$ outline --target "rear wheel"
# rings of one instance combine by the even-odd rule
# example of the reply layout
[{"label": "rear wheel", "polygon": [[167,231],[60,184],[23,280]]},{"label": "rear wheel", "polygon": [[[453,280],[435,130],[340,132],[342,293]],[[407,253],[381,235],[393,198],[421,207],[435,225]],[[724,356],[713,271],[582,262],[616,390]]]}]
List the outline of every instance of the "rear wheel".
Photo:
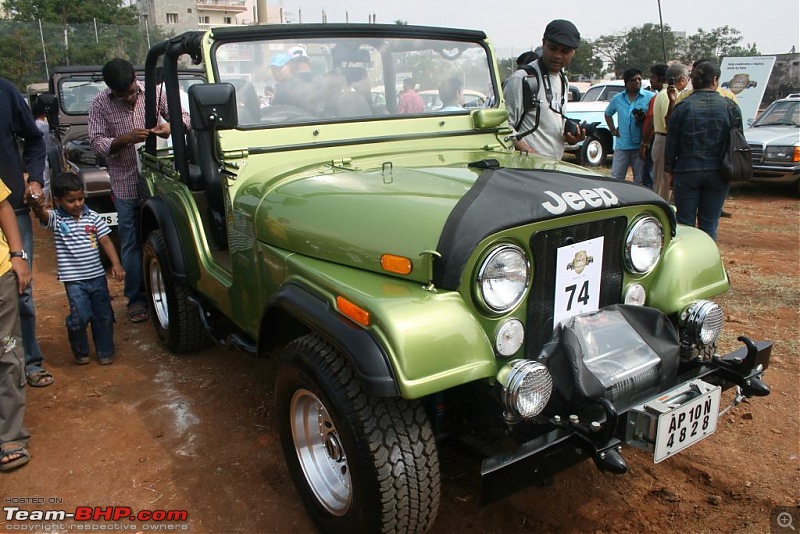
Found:
[{"label": "rear wheel", "polygon": [[589,136],[584,141],[580,150],[580,158],[582,163],[587,166],[594,167],[601,166],[605,161],[608,154],[608,151],[605,145],[601,139],[595,136]]},{"label": "rear wheel", "polygon": [[438,511],[440,488],[438,457],[430,424],[421,403],[395,398],[371,397],[364,392],[346,359],[319,336],[312,334],[294,341],[285,349],[276,378],[276,411],[283,452],[294,483],[309,513],[323,532],[424,532],[431,527]]},{"label": "rear wheel", "polygon": [[159,337],[169,350],[176,353],[193,351],[210,345],[210,341],[202,325],[196,308],[189,300],[190,289],[174,280],[164,239],[160,230],[156,230],[149,235],[143,249],[143,265],[145,286],[153,322]]}]

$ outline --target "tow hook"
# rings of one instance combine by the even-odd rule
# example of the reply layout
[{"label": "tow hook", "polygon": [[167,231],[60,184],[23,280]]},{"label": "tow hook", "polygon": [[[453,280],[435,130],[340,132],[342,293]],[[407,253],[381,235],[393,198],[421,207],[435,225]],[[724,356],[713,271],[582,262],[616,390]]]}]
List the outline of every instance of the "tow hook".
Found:
[{"label": "tow hook", "polygon": [[616,445],[604,450],[596,452],[593,456],[593,460],[598,469],[602,472],[609,472],[615,474],[623,474],[627,472],[627,465],[621,454],[621,445]]}]

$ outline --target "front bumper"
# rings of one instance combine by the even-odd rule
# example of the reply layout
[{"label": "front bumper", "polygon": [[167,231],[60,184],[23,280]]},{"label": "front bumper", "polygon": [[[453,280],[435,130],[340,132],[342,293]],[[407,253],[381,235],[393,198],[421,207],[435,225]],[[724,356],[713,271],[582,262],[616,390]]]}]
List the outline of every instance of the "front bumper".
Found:
[{"label": "front bumper", "polygon": [[616,406],[603,398],[598,404],[597,416],[584,421],[573,415],[568,422],[556,417],[551,420],[549,429],[510,452],[498,454],[484,459],[481,468],[481,503],[486,504],[503,498],[533,484],[544,482],[557,473],[588,458],[592,458],[600,470],[620,474],[626,472],[627,467],[621,453],[623,443],[646,450],[652,450],[656,439],[656,426],[642,418],[643,407],[661,397],[663,392],[678,389],[697,380],[724,390],[736,386],[744,397],[769,395],[769,389],[762,380],[763,371],[769,366],[772,343],[763,341],[755,342],[740,336],[744,346],[731,353],[708,362],[700,363],[683,372],[658,392],[645,392]]},{"label": "front bumper", "polygon": [[752,181],[757,182],[784,183],[792,183],[800,179],[800,165],[759,164],[753,163],[753,176]]}]

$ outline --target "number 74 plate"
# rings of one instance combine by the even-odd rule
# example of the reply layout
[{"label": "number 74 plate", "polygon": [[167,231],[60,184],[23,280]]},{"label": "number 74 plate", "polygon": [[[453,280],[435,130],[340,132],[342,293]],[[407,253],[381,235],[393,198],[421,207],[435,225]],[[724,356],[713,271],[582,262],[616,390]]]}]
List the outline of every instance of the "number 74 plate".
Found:
[{"label": "number 74 plate", "polygon": [[600,237],[557,248],[554,305],[554,330],[560,324],[573,316],[598,310],[602,271],[604,237]]}]

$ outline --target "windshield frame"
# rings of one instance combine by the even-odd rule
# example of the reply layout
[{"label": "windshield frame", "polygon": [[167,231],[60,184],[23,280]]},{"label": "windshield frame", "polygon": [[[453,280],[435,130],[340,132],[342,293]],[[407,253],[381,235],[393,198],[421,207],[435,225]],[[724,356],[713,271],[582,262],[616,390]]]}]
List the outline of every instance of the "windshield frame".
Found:
[{"label": "windshield frame", "polygon": [[[274,78],[256,79],[256,70],[270,71],[271,56],[265,54],[264,49],[274,54],[285,53],[294,48],[305,47],[306,55],[315,68],[315,75],[329,75],[336,67],[332,53],[325,59],[319,51],[324,46],[315,47],[323,42],[333,43],[358,42],[358,51],[369,52],[369,63],[378,63],[380,78],[372,76],[368,79],[372,95],[368,99],[372,105],[375,101],[392,102],[401,88],[400,80],[402,72],[384,64],[389,54],[411,53],[425,43],[435,44],[441,42],[441,61],[457,63],[465,52],[479,58],[477,64],[485,86],[478,89],[465,78],[464,90],[480,92],[493,106],[497,106],[500,99],[493,51],[482,31],[400,25],[356,24],[305,24],[301,25],[285,25],[279,28],[254,27],[238,28],[215,28],[211,30],[214,40],[208,52],[210,67],[214,80],[221,83],[234,81],[248,97],[237,103],[243,106],[246,99],[251,109],[237,128],[242,130],[282,128],[297,125],[392,120],[433,115],[469,115],[474,107],[442,110],[426,109],[424,113],[400,116],[389,109],[389,114],[366,114],[295,117],[288,121],[265,121],[253,109],[253,96],[260,100],[260,114],[264,109],[264,85],[270,85]],[[254,52],[260,49],[257,66],[250,71],[238,73],[242,79],[233,80],[237,73],[227,72],[225,62],[220,59],[229,45],[246,45]],[[394,74],[395,84],[381,84],[377,83]],[[433,89],[430,85],[418,85],[417,91]],[[401,50],[399,45],[404,45],[408,50]],[[447,57],[450,50],[454,57]]]}]

